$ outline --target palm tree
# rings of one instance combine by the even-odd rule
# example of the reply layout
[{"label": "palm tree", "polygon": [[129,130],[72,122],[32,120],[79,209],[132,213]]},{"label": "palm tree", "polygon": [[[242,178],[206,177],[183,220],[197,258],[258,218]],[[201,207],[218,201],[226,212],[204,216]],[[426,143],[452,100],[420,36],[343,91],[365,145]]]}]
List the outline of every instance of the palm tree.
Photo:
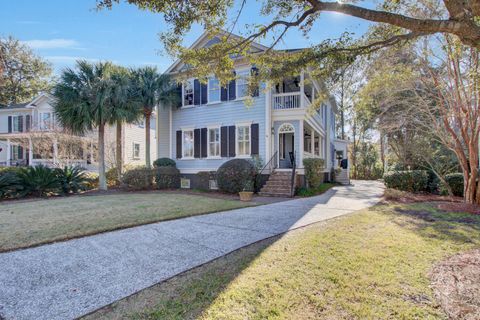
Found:
[{"label": "palm tree", "polygon": [[154,110],[154,108],[160,104],[166,105],[173,104],[176,98],[174,94],[174,85],[169,76],[167,75],[162,75],[158,72],[156,67],[147,66],[138,69],[132,70],[134,82],[134,86],[137,92],[145,120],[145,139],[146,145],[145,152],[146,166],[150,167],[151,162],[150,157],[150,126],[151,116]]},{"label": "palm tree", "polygon": [[75,70],[70,68],[65,69],[62,73],[59,82],[54,89],[54,94],[56,101],[54,106],[56,115],[63,127],[68,129],[77,134],[83,134],[95,128],[98,128],[98,134],[99,190],[107,190],[105,174],[105,145],[104,141],[105,125],[111,121],[110,112],[110,103],[112,87],[111,74],[114,66],[108,62],[101,62],[93,64],[83,60],[77,61]]}]

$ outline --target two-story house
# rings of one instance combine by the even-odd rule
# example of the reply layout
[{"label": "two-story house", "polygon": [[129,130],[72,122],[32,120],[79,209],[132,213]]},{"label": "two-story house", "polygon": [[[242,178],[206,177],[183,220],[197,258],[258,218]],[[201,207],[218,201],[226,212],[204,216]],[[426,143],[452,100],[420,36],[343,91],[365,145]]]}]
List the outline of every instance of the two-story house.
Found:
[{"label": "two-story house", "polygon": [[[67,134],[56,119],[53,104],[53,97],[44,93],[29,102],[7,106],[0,106],[0,166],[21,166],[42,164],[53,167],[60,167],[66,165],[77,165],[93,171],[97,169],[97,131],[91,131],[82,136]],[[123,159],[125,165],[143,165],[145,161],[145,132],[143,121],[135,124],[123,124],[122,141]],[[107,126],[105,132],[105,155],[107,167],[115,166],[115,157],[116,131],[114,126]],[[151,157],[153,160],[156,153],[155,116],[153,116],[151,134]]]},{"label": "two-story house", "polygon": [[[215,171],[225,162],[234,158],[246,158],[259,157],[269,170],[261,173],[284,172],[290,174],[295,163],[298,183],[304,183],[303,159],[310,156],[325,159],[325,179],[329,181],[332,168],[337,168],[335,145],[346,150],[346,143],[342,141],[335,142],[335,118],[337,111],[335,99],[331,98],[324,101],[319,109],[311,110],[312,101],[321,90],[323,84],[317,79],[311,79],[307,71],[301,72],[297,77],[284,79],[282,83],[272,84],[261,84],[260,88],[253,98],[253,103],[246,106],[244,100],[247,94],[247,79],[252,71],[252,67],[245,59],[237,58],[235,66],[236,79],[230,82],[227,87],[221,87],[218,80],[212,75],[205,84],[197,79],[189,79],[182,83],[181,96],[181,104],[176,108],[158,107],[157,141],[158,157],[169,157],[175,160],[183,178],[181,185],[195,187],[196,173],[206,171]],[[219,40],[204,34],[193,44],[194,48],[207,46]],[[182,61],[176,61],[166,72],[174,77],[182,72],[186,66]],[[261,51],[268,49],[260,44],[253,44],[254,49]],[[291,191],[279,190],[278,194],[291,193]],[[275,190],[268,190],[272,195]]]}]

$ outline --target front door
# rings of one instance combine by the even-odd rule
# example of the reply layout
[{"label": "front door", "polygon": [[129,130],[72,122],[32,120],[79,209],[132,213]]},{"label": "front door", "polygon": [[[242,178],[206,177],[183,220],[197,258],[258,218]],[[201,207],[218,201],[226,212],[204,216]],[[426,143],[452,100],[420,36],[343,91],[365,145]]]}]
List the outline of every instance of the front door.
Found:
[{"label": "front door", "polygon": [[294,133],[280,133],[279,136],[279,168],[292,168],[292,164],[290,158],[290,153],[294,153]]}]

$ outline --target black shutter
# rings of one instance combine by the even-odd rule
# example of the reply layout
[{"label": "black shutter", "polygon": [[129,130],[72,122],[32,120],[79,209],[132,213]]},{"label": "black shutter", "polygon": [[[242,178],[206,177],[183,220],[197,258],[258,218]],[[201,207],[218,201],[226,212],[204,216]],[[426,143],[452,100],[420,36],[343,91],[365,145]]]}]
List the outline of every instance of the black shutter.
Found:
[{"label": "black shutter", "polygon": [[220,128],[221,148],[221,157],[228,157],[228,127],[226,126],[224,126]]},{"label": "black shutter", "polygon": [[24,117],[22,116],[18,116],[17,121],[18,119],[18,126],[19,132],[23,132],[23,119]]},{"label": "black shutter", "polygon": [[22,146],[18,146],[17,150],[18,154],[17,155],[17,159],[18,159],[22,160],[23,158],[23,148]]},{"label": "black shutter", "polygon": [[221,89],[221,101],[228,101],[228,90],[227,88],[222,86]]},{"label": "black shutter", "polygon": [[31,117],[30,115],[26,115],[26,130],[24,131],[29,132],[31,128]]},{"label": "black shutter", "polygon": [[235,137],[235,133],[236,127],[234,126],[229,126],[228,140],[228,150],[229,148],[228,156],[231,157],[235,157],[236,153],[235,152],[235,142],[236,144]]},{"label": "black shutter", "polygon": [[198,79],[194,79],[194,105],[200,105],[200,83]]},{"label": "black shutter", "polygon": [[200,158],[200,129],[194,129],[194,158]]},{"label": "black shutter", "polygon": [[12,116],[8,116],[8,132],[11,133],[12,131]]},{"label": "black shutter", "polygon": [[[236,99],[236,80],[234,79],[230,81],[228,85],[228,100],[230,100],[231,101]],[[233,75],[236,76],[236,74],[237,73],[233,72]]]},{"label": "black shutter", "polygon": [[182,83],[178,83],[178,84],[175,91],[176,101],[175,100],[177,109],[182,107],[182,98],[183,100],[182,91]]},{"label": "black shutter", "polygon": [[254,155],[258,155],[259,153],[259,124],[252,124],[251,127],[251,154]]},{"label": "black shutter", "polygon": [[208,88],[206,83],[202,83],[200,84],[201,100],[201,104],[207,104],[208,102]]},{"label": "black shutter", "polygon": [[176,156],[178,159],[182,158],[182,132],[183,131],[179,130],[177,131],[176,132]]},{"label": "black shutter", "polygon": [[201,131],[201,156],[202,158],[206,158],[207,156],[207,128],[202,128]]},{"label": "black shutter", "polygon": [[[253,77],[257,77],[259,73],[258,68],[254,67],[252,67],[251,70],[251,74]],[[252,97],[258,97],[259,95],[259,87],[258,83],[255,89],[254,89],[252,93]]]}]

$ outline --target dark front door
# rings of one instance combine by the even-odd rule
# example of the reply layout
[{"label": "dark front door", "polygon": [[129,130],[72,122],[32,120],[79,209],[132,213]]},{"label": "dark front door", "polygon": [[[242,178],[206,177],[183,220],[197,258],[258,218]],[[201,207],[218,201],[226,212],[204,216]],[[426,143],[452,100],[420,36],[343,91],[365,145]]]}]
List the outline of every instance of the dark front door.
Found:
[{"label": "dark front door", "polygon": [[294,133],[281,133],[279,136],[279,167],[282,168],[292,168],[292,165],[289,154],[294,152]]}]

